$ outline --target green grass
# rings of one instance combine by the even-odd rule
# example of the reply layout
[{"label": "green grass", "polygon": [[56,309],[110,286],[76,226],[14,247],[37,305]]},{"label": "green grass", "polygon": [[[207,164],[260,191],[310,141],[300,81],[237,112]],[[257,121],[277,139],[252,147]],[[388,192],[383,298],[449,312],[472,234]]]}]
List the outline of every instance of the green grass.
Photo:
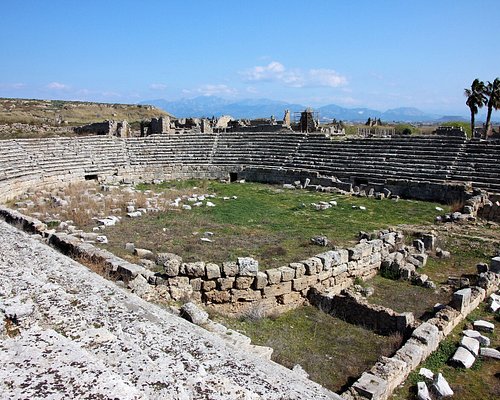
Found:
[{"label": "green grass", "polygon": [[308,373],[311,379],[334,391],[338,391],[345,385],[360,376],[363,371],[371,367],[381,354],[387,355],[391,354],[399,343],[398,338],[381,336],[361,327],[349,324],[341,320],[330,316],[311,306],[305,306],[294,310],[290,311],[276,318],[264,318],[256,322],[226,318],[220,316],[214,317],[227,326],[251,337],[253,344],[268,346],[274,348],[273,360],[289,368],[299,363]]},{"label": "green grass", "polygon": [[[451,298],[451,293],[442,292],[440,289],[434,290],[414,285],[407,281],[395,281],[378,275],[364,284],[371,286],[375,289],[374,294],[367,299],[370,303],[384,306],[392,309],[397,312],[412,312],[416,318],[421,318],[425,313],[433,310],[433,306],[437,303],[447,304]],[[425,267],[420,272],[426,274]]]},{"label": "green grass", "polygon": [[[311,256],[326,249],[310,244],[311,237],[318,235],[326,235],[334,245],[345,246],[354,244],[359,231],[372,231],[403,223],[430,224],[438,213],[435,209],[436,204],[416,201],[395,201],[344,196],[298,190],[284,190],[280,187],[255,183],[231,184],[209,181],[182,181],[166,183],[161,186],[139,185],[140,189],[162,190],[171,191],[173,199],[177,190],[185,191],[195,186],[190,193],[217,193],[217,198],[210,200],[217,205],[212,208],[194,208],[189,211],[177,209],[132,220],[126,219],[116,226],[106,230],[113,251],[125,257],[123,247],[126,242],[134,242],[136,246],[158,251],[169,251],[180,255],[186,260],[199,260],[217,262],[232,260],[239,256],[253,256],[261,262],[262,268],[275,267]],[[339,206],[321,211],[315,210],[310,203],[337,200]],[[199,237],[207,231],[214,232],[213,243],[202,243]],[[223,201],[224,197],[238,196],[237,200]],[[353,207],[366,206],[365,211]]]}]

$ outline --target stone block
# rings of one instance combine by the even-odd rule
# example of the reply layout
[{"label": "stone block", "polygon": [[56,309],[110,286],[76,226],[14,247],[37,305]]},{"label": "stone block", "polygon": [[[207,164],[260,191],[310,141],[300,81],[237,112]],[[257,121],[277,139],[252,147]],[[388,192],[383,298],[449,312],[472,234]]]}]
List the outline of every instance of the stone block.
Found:
[{"label": "stone block", "polygon": [[407,363],[411,370],[415,369],[420,363],[423,359],[424,355],[423,349],[421,344],[418,344],[413,341],[407,341],[396,353],[395,358]]},{"label": "stone block", "polygon": [[498,256],[492,258],[490,264],[490,271],[494,272],[495,273],[500,274],[500,256]]},{"label": "stone block", "polygon": [[202,279],[200,278],[194,278],[189,280],[190,284],[193,289],[193,291],[200,291],[202,287]]},{"label": "stone block", "polygon": [[295,270],[289,267],[285,266],[278,268],[279,271],[281,271],[281,281],[283,282],[290,281],[295,278]]},{"label": "stone block", "polygon": [[231,295],[229,291],[224,291],[214,290],[209,292],[205,292],[203,295],[204,298],[207,303],[214,303],[218,304],[223,303],[227,303],[231,301]]},{"label": "stone block", "polygon": [[295,303],[299,302],[303,300],[303,298],[300,292],[291,292],[276,297],[279,304],[280,304],[287,305],[285,304]]},{"label": "stone block", "polygon": [[292,283],[293,282],[289,281],[287,282],[283,282],[265,287],[263,290],[263,295],[266,297],[274,297],[285,294],[291,292],[292,288]]},{"label": "stone block", "polygon": [[415,273],[415,266],[411,264],[406,264],[400,268],[400,276],[401,278],[406,280],[410,280]]},{"label": "stone block", "polygon": [[467,310],[470,303],[471,297],[471,293],[472,293],[470,288],[464,288],[466,289],[461,289],[453,293],[453,296],[450,305],[455,309],[461,313],[463,313]]},{"label": "stone block", "polygon": [[496,349],[492,348],[482,347],[480,351],[481,356],[483,357],[492,358],[498,360],[500,360],[500,351]]},{"label": "stone block", "polygon": [[428,255],[425,253],[421,253],[423,254],[413,254],[412,256],[419,262],[421,267],[425,267],[426,264],[428,259]]},{"label": "stone block", "polygon": [[217,286],[219,290],[227,290],[232,289],[235,281],[235,277],[227,277],[225,278],[218,278],[217,281]]},{"label": "stone block", "polygon": [[490,340],[488,337],[481,335],[480,331],[472,330],[464,330],[462,333],[463,335],[476,340],[481,346],[485,346],[486,347],[490,346]]},{"label": "stone block", "polygon": [[432,388],[435,393],[440,397],[446,397],[453,396],[454,392],[453,391],[450,387],[448,383],[442,375],[442,373],[438,373],[435,377],[433,383]]},{"label": "stone block", "polygon": [[494,324],[490,322],[482,320],[476,320],[478,321],[474,321],[473,325],[475,330],[479,331],[488,332],[493,332],[494,328]]},{"label": "stone block", "polygon": [[242,290],[249,289],[252,284],[254,280],[254,277],[248,276],[237,276],[234,285],[234,288]]},{"label": "stone block", "polygon": [[238,257],[237,261],[238,269],[238,275],[243,276],[256,276],[258,271],[258,261],[250,257]]},{"label": "stone block", "polygon": [[436,247],[437,239],[437,238],[434,234],[430,233],[423,235],[422,240],[424,244],[425,249],[428,251],[434,251]]},{"label": "stone block", "polygon": [[329,269],[337,265],[348,262],[348,251],[343,249],[339,250],[331,250],[317,255],[315,256],[322,261],[324,269]]},{"label": "stone block", "polygon": [[318,282],[318,280],[317,275],[314,275],[310,276],[305,276],[301,278],[294,279],[292,282],[292,287],[294,291],[301,291],[314,285]]},{"label": "stone block", "polygon": [[265,271],[268,281],[269,284],[276,284],[280,282],[281,282],[281,272],[279,269],[273,268],[274,269],[269,269]]},{"label": "stone block", "polygon": [[304,264],[306,271],[306,275],[312,275],[316,274],[322,270],[323,266],[322,262],[319,258],[315,257],[311,257],[301,262]]},{"label": "stone block", "polygon": [[242,290],[236,289],[232,289],[231,292],[231,298],[233,302],[240,301],[256,301],[261,299],[262,297],[261,291],[257,291],[250,289]]},{"label": "stone block", "polygon": [[420,400],[432,400],[427,386],[426,383],[421,381],[422,382],[417,382],[417,399]]},{"label": "stone block", "polygon": [[212,263],[207,263],[206,266],[206,276],[208,280],[219,278],[221,277],[221,273],[219,265]]},{"label": "stone block", "polygon": [[206,281],[202,281],[202,289],[205,291],[211,291],[216,289],[216,281],[212,280],[208,280]]},{"label": "stone block", "polygon": [[387,381],[379,377],[368,372],[364,372],[361,376],[351,387],[360,395],[368,399],[380,399],[382,398],[387,386]]},{"label": "stone block", "polygon": [[465,348],[475,356],[479,355],[479,341],[473,338],[471,338],[467,336],[463,336],[460,342],[460,346]]},{"label": "stone block", "polygon": [[337,276],[347,271],[348,270],[348,266],[347,263],[345,263],[333,267],[332,270],[332,276]]},{"label": "stone block", "polygon": [[412,334],[412,338],[413,338],[426,345],[426,350],[425,348],[424,354],[429,355],[432,351],[436,350],[439,344],[440,337],[438,328],[434,325],[427,322],[424,322],[415,329]]},{"label": "stone block", "polygon": [[417,239],[413,241],[413,246],[415,249],[417,253],[421,254],[425,253],[425,246],[423,241],[419,239]]},{"label": "stone block", "polygon": [[201,309],[195,304],[191,302],[187,302],[181,307],[180,312],[180,316],[197,325],[202,325],[208,322],[208,313]]},{"label": "stone block", "polygon": [[185,263],[183,265],[184,272],[187,276],[192,277],[205,277],[206,275],[205,264],[202,260],[197,262],[193,262]]},{"label": "stone block", "polygon": [[223,262],[222,270],[224,277],[233,277],[237,275],[238,271],[238,267],[236,263],[234,262]]},{"label": "stone block", "polygon": [[332,271],[331,269],[322,272],[317,275],[318,277],[318,281],[321,282],[322,282],[332,277]]},{"label": "stone block", "polygon": [[266,273],[264,272],[258,272],[254,280],[253,284],[253,288],[257,290],[263,289],[268,283],[268,278]]},{"label": "stone block", "polygon": [[304,264],[300,263],[291,263],[290,262],[289,267],[295,270],[295,274],[294,278],[299,278],[305,275],[306,268],[305,268]]}]

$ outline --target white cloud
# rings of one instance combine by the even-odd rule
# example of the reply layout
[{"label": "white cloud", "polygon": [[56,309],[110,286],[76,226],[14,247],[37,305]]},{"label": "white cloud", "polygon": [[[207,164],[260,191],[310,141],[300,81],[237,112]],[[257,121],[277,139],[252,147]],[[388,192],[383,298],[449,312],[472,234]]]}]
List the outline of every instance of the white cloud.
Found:
[{"label": "white cloud", "polygon": [[337,87],[342,86],[347,84],[347,78],[339,74],[335,71],[331,69],[311,69],[308,73],[310,82],[319,86]]},{"label": "white cloud", "polygon": [[58,90],[65,90],[69,89],[69,86],[65,84],[58,82],[52,82],[45,86],[49,89]]},{"label": "white cloud", "polygon": [[167,87],[167,85],[162,83],[151,83],[149,87],[154,90],[165,90]]},{"label": "white cloud", "polygon": [[304,72],[299,69],[288,69],[281,63],[277,61],[271,61],[268,65],[262,66],[256,66],[240,73],[246,82],[278,82],[290,87],[339,87],[347,84],[347,78],[341,75],[332,69],[311,69]]},{"label": "white cloud", "polygon": [[227,95],[232,96],[237,94],[237,90],[224,84],[206,84],[194,89],[184,89],[181,91],[185,94],[197,94],[205,96],[220,95]]}]

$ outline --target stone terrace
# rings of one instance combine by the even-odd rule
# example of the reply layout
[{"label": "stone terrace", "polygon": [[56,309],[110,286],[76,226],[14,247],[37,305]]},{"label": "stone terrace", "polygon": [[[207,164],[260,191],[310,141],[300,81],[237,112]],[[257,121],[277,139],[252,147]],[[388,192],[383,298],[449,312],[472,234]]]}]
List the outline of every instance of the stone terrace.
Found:
[{"label": "stone terrace", "polygon": [[145,138],[122,139],[107,137],[94,137],[11,140],[2,141],[2,153],[0,157],[0,198],[14,190],[24,191],[29,187],[94,178],[119,177],[130,176],[135,179],[210,178],[226,177],[230,171],[237,173],[249,168],[267,168],[271,175],[276,171],[292,171],[332,177],[355,184],[368,183],[384,185],[392,181],[405,182],[457,183],[472,182],[473,186],[493,192],[500,192],[500,142],[467,141],[460,138],[432,136],[362,139],[332,141],[321,134],[279,133],[221,133],[217,134],[191,134],[157,135]]}]

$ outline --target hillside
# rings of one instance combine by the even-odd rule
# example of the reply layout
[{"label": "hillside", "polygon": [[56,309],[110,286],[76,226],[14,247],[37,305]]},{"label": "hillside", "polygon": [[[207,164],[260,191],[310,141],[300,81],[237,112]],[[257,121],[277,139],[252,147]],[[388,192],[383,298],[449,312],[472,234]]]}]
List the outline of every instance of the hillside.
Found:
[{"label": "hillside", "polygon": [[75,126],[107,120],[126,120],[130,123],[136,122],[145,119],[167,115],[168,113],[153,106],[147,105],[121,104],[114,104],[72,101],[48,100],[18,99],[0,98],[0,124],[9,124],[18,123],[34,125],[65,126]]}]

